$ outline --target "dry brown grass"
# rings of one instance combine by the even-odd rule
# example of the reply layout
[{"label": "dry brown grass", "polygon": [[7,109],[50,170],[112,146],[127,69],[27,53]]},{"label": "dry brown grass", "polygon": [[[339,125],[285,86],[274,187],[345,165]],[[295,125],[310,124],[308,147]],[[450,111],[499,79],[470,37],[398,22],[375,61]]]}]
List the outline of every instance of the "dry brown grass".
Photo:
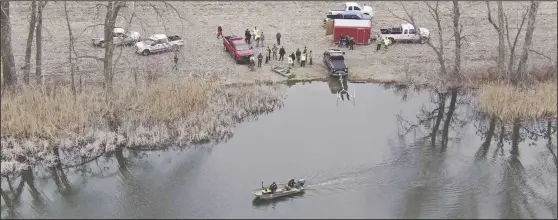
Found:
[{"label": "dry brown grass", "polygon": [[497,84],[493,83],[489,84],[481,85],[478,92],[479,104],[480,110],[485,113],[496,116],[506,121],[510,121],[516,119],[536,119],[546,117],[556,117],[557,113],[557,86],[555,82],[546,82],[544,83],[538,83],[528,88],[520,88],[505,84]]},{"label": "dry brown grass", "polygon": [[[110,132],[103,116],[105,109],[102,88],[98,86],[88,87],[82,93],[78,94],[75,103],[70,88],[61,87],[46,96],[40,89],[30,88],[23,88],[14,93],[6,93],[2,99],[1,107],[2,161],[2,174],[16,172],[26,164],[31,165],[42,163],[49,165],[55,161],[52,151],[54,146],[65,152],[66,157],[61,159],[66,164],[72,164],[84,158],[90,158],[115,149],[116,145],[123,144],[128,147],[141,147],[160,148],[175,144],[181,145],[230,137],[233,132],[234,125],[244,118],[263,112],[267,112],[281,106],[283,97],[276,86],[251,85],[247,86],[227,86],[218,80],[195,77],[163,77],[149,83],[142,83],[136,89],[133,83],[121,82],[116,85],[116,115],[121,123],[117,132]],[[23,155],[27,160],[22,164],[16,159]]]}]

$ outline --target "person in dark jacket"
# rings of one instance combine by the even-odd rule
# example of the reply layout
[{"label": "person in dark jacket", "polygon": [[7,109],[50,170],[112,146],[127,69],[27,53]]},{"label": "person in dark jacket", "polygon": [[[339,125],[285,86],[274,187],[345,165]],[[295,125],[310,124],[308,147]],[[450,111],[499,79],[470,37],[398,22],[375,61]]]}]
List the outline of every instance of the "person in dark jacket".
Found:
[{"label": "person in dark jacket", "polygon": [[305,45],[303,52],[301,53],[306,54],[307,52],[307,47]]},{"label": "person in dark jacket", "polygon": [[222,27],[220,26],[218,26],[217,33],[217,37],[218,39],[221,35],[222,38]]},{"label": "person in dark jacket", "polygon": [[251,38],[252,36],[249,29],[246,29],[245,34],[245,38],[246,36],[245,40],[247,44],[251,44]]},{"label": "person in dark jacket", "polygon": [[354,46],[355,42],[353,37],[349,37],[349,50],[354,50]]},{"label": "person in dark jacket", "polygon": [[257,58],[258,58],[258,67],[261,67],[261,65],[263,58],[263,56],[260,52]]},{"label": "person in dark jacket", "polygon": [[271,50],[268,45],[266,50],[267,52],[266,60],[265,63],[267,64],[269,61],[271,57]]},{"label": "person in dark jacket", "polygon": [[284,56],[286,53],[286,52],[283,46],[279,49],[279,59],[280,61],[284,61]]},{"label": "person in dark jacket", "polygon": [[301,52],[297,47],[296,54],[296,60],[299,64],[300,62]]},{"label": "person in dark jacket", "polygon": [[281,40],[280,42],[281,36],[280,32],[277,32],[276,37],[277,41],[277,45],[281,45],[280,44]]},{"label": "person in dark jacket", "polygon": [[296,59],[295,53],[293,51],[293,54],[292,52],[290,56],[293,61],[297,60]]},{"label": "person in dark jacket", "polygon": [[269,189],[273,194],[277,189],[277,184],[274,182],[270,185]]},{"label": "person in dark jacket", "polygon": [[273,58],[272,56],[273,60],[277,60],[277,55],[278,49],[276,45],[274,44],[272,48],[273,56]]}]

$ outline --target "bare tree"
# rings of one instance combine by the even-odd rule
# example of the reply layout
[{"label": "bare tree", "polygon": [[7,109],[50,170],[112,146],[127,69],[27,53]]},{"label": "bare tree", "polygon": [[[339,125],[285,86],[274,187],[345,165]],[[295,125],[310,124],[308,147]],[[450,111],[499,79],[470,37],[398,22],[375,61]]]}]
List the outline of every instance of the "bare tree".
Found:
[{"label": "bare tree", "polygon": [[524,40],[522,55],[521,55],[516,74],[512,79],[512,83],[518,84],[519,80],[523,79],[526,73],[527,63],[529,55],[533,34],[535,29],[536,17],[538,11],[539,5],[539,1],[531,1],[531,4],[528,17],[528,22],[525,37],[525,42]]},{"label": "bare tree", "polygon": [[491,23],[498,34],[498,49],[499,53],[498,60],[498,75],[501,76],[505,74],[504,78],[508,78],[507,76],[507,72],[505,68],[506,53],[505,42],[504,35],[505,37],[504,22],[504,17],[503,6],[502,1],[498,1],[498,14],[497,16],[498,20],[498,24],[496,24],[492,18],[490,5],[489,1],[486,1],[486,3],[488,14],[488,21]]},{"label": "bare tree", "polygon": [[35,68],[36,68],[35,72],[37,83],[38,85],[42,84],[42,32],[43,10],[46,5],[48,1],[44,0],[39,0],[39,2],[37,10],[37,17],[36,36],[36,40],[35,38],[36,46],[36,59],[35,57],[36,64]]},{"label": "bare tree", "polygon": [[71,85],[72,95],[73,93],[74,102],[76,99],[76,91],[74,79],[75,67],[75,61],[73,58],[74,44],[74,40],[72,31],[69,19],[67,7],[67,3],[65,0],[64,2],[65,17],[66,21],[68,30],[69,40],[69,44],[68,49],[69,53],[69,57],[68,57],[70,65]]},{"label": "bare tree", "polygon": [[32,46],[35,29],[36,24],[37,22],[36,18],[37,10],[37,2],[38,1],[34,0],[31,3],[31,11],[30,15],[31,15],[29,23],[29,28],[27,40],[26,45],[25,55],[24,68],[23,66],[24,72],[24,82],[25,84],[29,84],[30,69],[30,62],[32,50]]},{"label": "bare tree", "polygon": [[453,11],[452,16],[454,35],[455,44],[454,61],[454,68],[452,74],[454,74],[454,76],[460,76],[461,62],[461,44],[462,37],[461,35],[463,27],[460,23],[460,16],[461,14],[459,6],[459,2],[457,0],[453,0],[455,1],[452,1],[453,5]]},{"label": "bare tree", "polygon": [[[441,12],[439,8],[439,2],[436,0],[435,5],[431,5],[431,4],[425,1],[424,4],[428,7],[428,11],[433,19],[436,23],[437,27],[438,41],[438,47],[434,46],[429,38],[425,43],[436,53],[440,66],[440,72],[443,76],[447,75],[446,63],[444,57],[444,43],[442,23],[442,17]],[[402,2],[398,2],[404,11],[407,17],[402,17],[397,15],[390,10],[388,10],[393,16],[397,18],[405,21],[411,24],[416,28],[416,23],[414,15],[410,12]],[[421,31],[417,31],[417,32],[422,40],[423,36]]]},{"label": "bare tree", "polygon": [[505,31],[507,42],[510,52],[507,70],[508,74],[508,80],[515,71],[514,69],[515,61],[515,51],[519,37],[520,34],[523,28],[529,9],[527,9],[525,13],[523,15],[520,23],[517,28],[518,29],[513,40],[513,44],[510,38],[509,25],[509,16],[505,14],[504,13],[505,19]]},{"label": "bare tree", "polygon": [[1,13],[0,14],[0,27],[2,34],[1,54],[2,60],[2,65],[3,83],[9,86],[14,85],[17,80],[16,77],[15,63],[12,48],[11,34],[10,11],[10,1],[1,1],[0,6]]}]

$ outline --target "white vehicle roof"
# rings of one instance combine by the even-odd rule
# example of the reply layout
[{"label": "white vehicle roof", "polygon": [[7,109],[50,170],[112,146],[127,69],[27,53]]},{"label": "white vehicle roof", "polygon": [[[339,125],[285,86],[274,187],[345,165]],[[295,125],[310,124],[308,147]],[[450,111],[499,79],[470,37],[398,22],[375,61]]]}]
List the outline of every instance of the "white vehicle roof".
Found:
[{"label": "white vehicle roof", "polygon": [[344,19],[335,19],[334,22],[334,27],[357,27],[370,28],[371,26],[371,20],[362,20]]},{"label": "white vehicle roof", "polygon": [[408,24],[401,24],[402,28],[405,29],[414,29],[414,26],[412,24],[406,23]]},{"label": "white vehicle roof", "polygon": [[166,39],[168,37],[164,34],[155,34],[150,37],[150,38],[154,40]]},{"label": "white vehicle roof", "polygon": [[348,6],[359,6],[358,3],[354,2],[346,2],[345,5]]},{"label": "white vehicle roof", "polygon": [[115,33],[120,33],[124,34],[125,32],[126,31],[122,28],[114,28],[113,31]]}]

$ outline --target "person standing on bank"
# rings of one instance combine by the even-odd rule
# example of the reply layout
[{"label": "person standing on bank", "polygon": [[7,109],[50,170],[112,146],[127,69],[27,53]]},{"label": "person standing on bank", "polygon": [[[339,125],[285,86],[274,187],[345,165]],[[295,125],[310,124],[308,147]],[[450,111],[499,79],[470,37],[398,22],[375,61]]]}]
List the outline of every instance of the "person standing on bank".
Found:
[{"label": "person standing on bank", "polygon": [[246,29],[245,34],[245,38],[246,36],[245,40],[247,44],[251,44],[251,38],[252,36],[249,30],[250,29]]},{"label": "person standing on bank", "polygon": [[382,37],[378,34],[376,38],[377,48],[376,46],[376,51],[379,51],[381,48],[383,41]]},{"label": "person standing on bank", "polygon": [[312,65],[312,50],[310,50],[308,54],[307,60],[308,58],[309,60],[309,65]]},{"label": "person standing on bank", "polygon": [[264,46],[264,41],[265,39],[264,34],[265,33],[261,32],[260,37],[260,39],[262,47]]},{"label": "person standing on bank", "polygon": [[258,58],[258,67],[261,67],[261,65],[263,58],[263,56],[260,52],[257,58]]},{"label": "person standing on bank", "polygon": [[276,45],[274,44],[272,48],[273,56],[273,60],[277,60],[277,55],[278,49]]},{"label": "person standing on bank", "polygon": [[267,64],[271,57],[271,49],[269,47],[268,45],[266,50],[267,52],[266,60],[265,63]]},{"label": "person standing on bank", "polygon": [[297,48],[296,53],[296,60],[299,64],[300,63],[301,51],[300,52],[299,48]]},{"label": "person standing on bank", "polygon": [[276,37],[277,41],[277,45],[281,45],[280,44],[281,40],[280,42],[281,36],[280,32],[277,32]]},{"label": "person standing on bank", "polygon": [[284,61],[284,56],[286,53],[286,52],[283,46],[279,49],[279,59],[280,61]]},{"label": "person standing on bank", "polygon": [[220,26],[218,26],[217,33],[217,39],[219,39],[219,37],[222,37],[222,27]]},{"label": "person standing on bank", "polygon": [[306,53],[303,53],[301,56],[301,60],[300,65],[301,67],[305,67],[306,61]]}]

